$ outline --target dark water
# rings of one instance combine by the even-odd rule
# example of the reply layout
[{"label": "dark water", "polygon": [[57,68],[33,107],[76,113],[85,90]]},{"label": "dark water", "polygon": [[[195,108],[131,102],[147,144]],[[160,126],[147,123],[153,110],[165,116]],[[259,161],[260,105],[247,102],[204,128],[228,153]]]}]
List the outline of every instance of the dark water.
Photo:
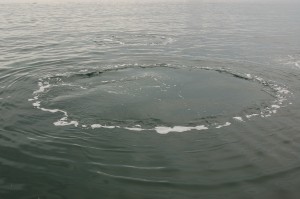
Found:
[{"label": "dark water", "polygon": [[1,4],[0,9],[0,100],[1,107],[0,126],[0,199],[12,199],[100,198],[273,198],[300,198],[300,138],[299,134],[300,104],[300,22],[299,3],[202,3],[191,1],[178,3],[129,3],[79,4]]}]

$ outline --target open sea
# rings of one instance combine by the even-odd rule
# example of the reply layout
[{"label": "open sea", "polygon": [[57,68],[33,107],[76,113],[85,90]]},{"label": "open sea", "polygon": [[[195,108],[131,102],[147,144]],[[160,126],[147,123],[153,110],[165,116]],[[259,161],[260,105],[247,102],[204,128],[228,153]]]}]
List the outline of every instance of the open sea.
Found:
[{"label": "open sea", "polygon": [[212,2],[186,0],[182,1],[143,1],[92,3],[0,3],[0,199],[197,199],[201,198],[256,199],[300,199],[300,4],[296,2]]}]

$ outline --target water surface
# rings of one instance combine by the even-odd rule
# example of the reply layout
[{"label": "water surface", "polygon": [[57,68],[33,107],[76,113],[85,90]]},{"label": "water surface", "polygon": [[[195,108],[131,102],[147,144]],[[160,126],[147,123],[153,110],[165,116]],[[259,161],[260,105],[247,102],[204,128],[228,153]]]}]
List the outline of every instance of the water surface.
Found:
[{"label": "water surface", "polygon": [[299,103],[300,26],[299,3],[203,3],[191,1],[187,2],[166,3],[64,4],[2,4],[0,8],[0,97],[1,111],[0,122],[0,198],[173,198],[293,198],[299,198],[299,120],[300,116]]}]

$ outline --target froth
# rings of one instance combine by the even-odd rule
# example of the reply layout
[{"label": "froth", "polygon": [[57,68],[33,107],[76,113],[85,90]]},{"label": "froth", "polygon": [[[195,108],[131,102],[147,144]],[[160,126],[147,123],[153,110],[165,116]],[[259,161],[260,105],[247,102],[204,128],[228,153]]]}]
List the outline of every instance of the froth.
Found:
[{"label": "froth", "polygon": [[166,134],[170,132],[182,132],[194,130],[205,130],[209,129],[207,127],[203,125],[199,125],[199,126],[192,127],[184,126],[177,126],[171,127],[159,126],[154,128],[157,133],[162,134]]},{"label": "froth", "polygon": [[76,127],[80,124],[76,121],[68,121],[70,122],[66,121],[60,120],[56,122],[54,122],[55,127],[56,126],[65,126],[74,125]]},{"label": "froth", "polygon": [[216,126],[215,128],[220,128],[228,126],[232,125],[231,124],[230,122],[226,122],[226,123]]},{"label": "froth", "polygon": [[237,116],[232,118],[235,119],[235,120],[243,122],[244,121],[242,117]]}]

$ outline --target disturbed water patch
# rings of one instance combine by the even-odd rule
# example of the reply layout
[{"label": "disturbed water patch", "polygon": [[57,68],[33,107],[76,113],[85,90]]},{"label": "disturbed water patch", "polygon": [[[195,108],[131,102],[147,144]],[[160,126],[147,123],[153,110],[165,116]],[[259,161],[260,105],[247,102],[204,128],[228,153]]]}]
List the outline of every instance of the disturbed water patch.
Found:
[{"label": "disturbed water patch", "polygon": [[94,41],[97,45],[104,46],[156,46],[164,46],[170,44],[171,44],[176,41],[175,38],[169,35],[151,34],[131,33],[124,33],[120,34],[117,33],[113,34],[106,34],[99,36],[94,39]]},{"label": "disturbed water patch", "polygon": [[300,55],[298,54],[294,54],[292,55],[288,55],[284,57],[278,59],[277,61],[278,61],[283,64],[286,65],[291,66],[293,68],[300,69]]},{"label": "disturbed water patch", "polygon": [[205,130],[211,128],[221,128],[230,125],[234,122],[244,122],[255,117],[268,117],[276,113],[279,108],[288,104],[287,99],[291,93],[286,87],[250,74],[243,74],[222,68],[171,66],[163,64],[157,65],[121,65],[109,66],[99,69],[86,69],[58,74],[50,74],[39,79],[38,90],[34,91],[32,100],[33,106],[43,111],[54,113],[58,115],[58,119],[53,125],[60,126],[73,125],[77,127],[93,129],[100,128],[120,128],[135,131],[144,131],[153,130],[162,134],[173,132],[183,132],[193,130]]}]

